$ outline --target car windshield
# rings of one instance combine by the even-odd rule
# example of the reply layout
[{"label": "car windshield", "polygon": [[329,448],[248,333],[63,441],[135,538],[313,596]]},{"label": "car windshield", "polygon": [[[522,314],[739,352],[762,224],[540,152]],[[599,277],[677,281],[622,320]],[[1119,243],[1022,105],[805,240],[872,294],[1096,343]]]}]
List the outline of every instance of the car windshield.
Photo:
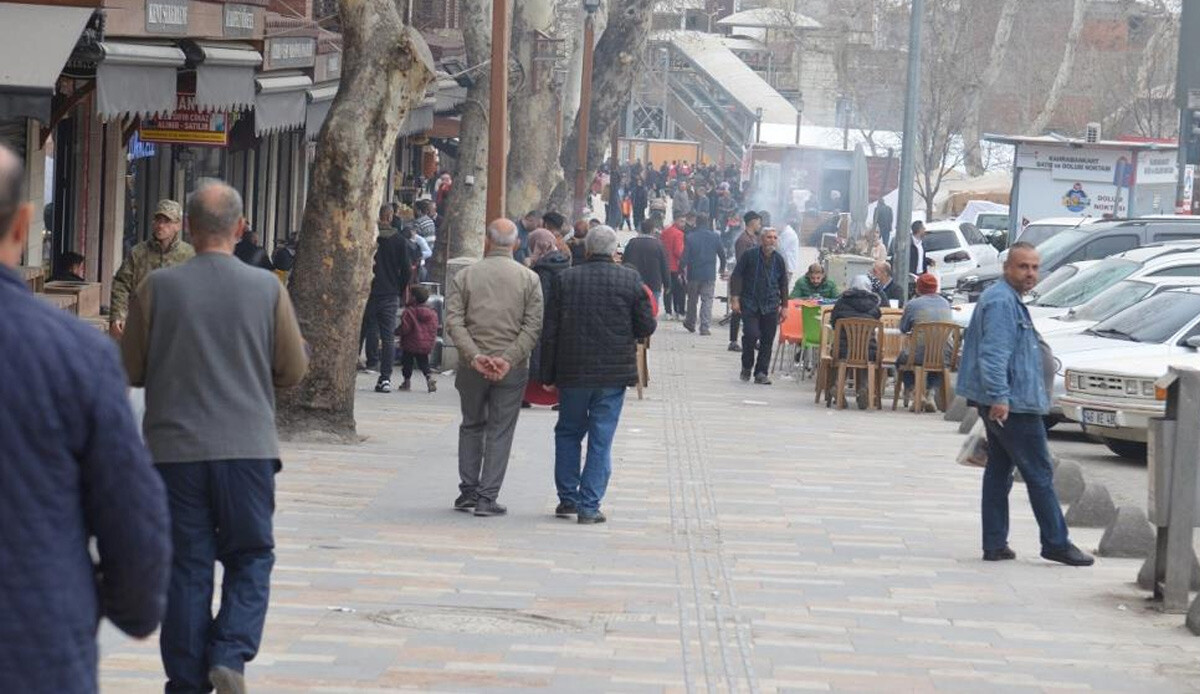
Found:
[{"label": "car windshield", "polygon": [[1072,264],[1068,264],[1059,268],[1042,280],[1030,291],[1030,295],[1035,299],[1042,296],[1061,285],[1079,273],[1080,268]]},{"label": "car windshield", "polygon": [[1194,321],[1200,313],[1200,294],[1186,292],[1168,291],[1128,308],[1097,324],[1089,332],[1100,336],[1149,343],[1163,343]]},{"label": "car windshield", "polygon": [[1060,232],[1074,227],[1065,225],[1049,224],[1031,224],[1020,234],[1017,240],[1037,246],[1048,239],[1056,235]]},{"label": "car windshield", "polygon": [[933,230],[928,232],[923,241],[923,246],[926,253],[956,249],[960,248],[958,238],[954,231],[950,230]]},{"label": "car windshield", "polygon": [[959,224],[959,228],[968,245],[983,245],[989,243],[975,225],[968,222]]},{"label": "car windshield", "polygon": [[1133,280],[1123,280],[1105,290],[1072,311],[1071,317],[1076,320],[1097,322],[1104,320],[1137,303],[1147,296],[1154,288],[1154,284]]},{"label": "car windshield", "polygon": [[1047,268],[1054,268],[1061,264],[1090,234],[1087,232],[1076,229],[1063,231],[1051,237],[1036,246],[1039,254],[1042,267]]},{"label": "car windshield", "polygon": [[1007,231],[1009,219],[1008,215],[1000,214],[985,214],[978,217],[976,221],[976,226],[980,229],[985,229],[999,231]]},{"label": "car windshield", "polygon": [[1085,303],[1101,292],[1133,273],[1141,265],[1133,261],[1117,258],[1110,258],[1080,272],[1076,276],[1052,290],[1039,296],[1032,305],[1060,308],[1069,308]]}]

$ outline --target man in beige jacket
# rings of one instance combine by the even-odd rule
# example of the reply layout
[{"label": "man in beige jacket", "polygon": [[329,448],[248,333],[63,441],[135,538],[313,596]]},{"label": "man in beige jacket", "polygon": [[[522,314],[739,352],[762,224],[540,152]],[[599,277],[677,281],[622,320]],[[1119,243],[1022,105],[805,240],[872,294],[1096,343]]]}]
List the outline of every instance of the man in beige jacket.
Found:
[{"label": "man in beige jacket", "polygon": [[515,225],[505,218],[488,224],[484,259],[458,272],[449,284],[445,324],[460,361],[455,384],[460,395],[463,420],[460,426],[458,455],[461,493],[454,503],[456,510],[473,511],[476,516],[504,515],[506,508],[496,502],[505,475],[519,411],[528,378],[528,359],[539,338],[543,317],[543,299],[538,276],[511,257],[520,240]]}]

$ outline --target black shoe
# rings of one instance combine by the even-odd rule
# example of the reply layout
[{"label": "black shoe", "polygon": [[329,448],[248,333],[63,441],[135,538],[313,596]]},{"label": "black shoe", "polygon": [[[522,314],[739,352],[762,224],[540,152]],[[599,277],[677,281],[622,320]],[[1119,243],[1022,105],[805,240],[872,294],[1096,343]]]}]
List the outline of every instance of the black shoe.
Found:
[{"label": "black shoe", "polygon": [[558,504],[555,510],[555,516],[561,518],[566,518],[577,514],[577,507],[572,503],[564,502]]},{"label": "black shoe", "polygon": [[411,390],[411,382],[409,379],[405,379],[398,387],[398,391],[407,391]]},{"label": "black shoe", "polygon": [[580,513],[577,518],[577,524],[596,524],[605,523],[607,519],[603,513],[599,511],[592,513]]},{"label": "black shoe", "polygon": [[475,508],[477,504],[477,500],[474,495],[463,493],[454,501],[454,509],[461,511],[470,511]]},{"label": "black shoe", "polygon": [[992,562],[1010,560],[1016,560],[1016,553],[1007,546],[997,550],[985,550],[983,553],[983,560]]},{"label": "black shoe", "polygon": [[479,499],[475,505],[474,516],[496,516],[505,515],[507,511],[506,507],[491,500],[483,499]]},{"label": "black shoe", "polygon": [[246,688],[243,674],[225,666],[214,666],[209,672],[209,681],[213,686],[217,694],[246,694]]},{"label": "black shoe", "polygon": [[1094,558],[1080,550],[1072,544],[1068,544],[1065,548],[1059,549],[1049,549],[1043,548],[1041,554],[1042,558],[1067,565],[1072,566],[1090,566],[1094,564]]},{"label": "black shoe", "polygon": [[728,351],[733,352],[741,352],[742,350],[740,345],[736,341],[731,341],[727,349]]},{"label": "black shoe", "polygon": [[522,409],[528,409],[532,408],[532,403],[528,401],[522,401],[521,406]]},{"label": "black shoe", "polygon": [[390,393],[392,389],[391,385],[390,380],[381,378],[377,383],[374,388],[375,392],[380,393]]},{"label": "black shoe", "polygon": [[689,333],[694,333],[695,331],[695,326],[684,323],[683,326]]},{"label": "black shoe", "polygon": [[699,332],[700,337],[701,336],[709,336],[711,335],[711,331],[707,329],[702,328]]},{"label": "black shoe", "polygon": [[751,378],[751,371],[748,369],[742,369],[739,376],[741,381],[745,382],[749,382]]},{"label": "black shoe", "polygon": [[755,384],[764,385],[772,385],[772,382],[769,377],[765,374],[756,374],[754,377]]},{"label": "black shoe", "polygon": [[560,410],[560,406],[559,404],[555,404],[551,406],[551,410],[556,412]]}]

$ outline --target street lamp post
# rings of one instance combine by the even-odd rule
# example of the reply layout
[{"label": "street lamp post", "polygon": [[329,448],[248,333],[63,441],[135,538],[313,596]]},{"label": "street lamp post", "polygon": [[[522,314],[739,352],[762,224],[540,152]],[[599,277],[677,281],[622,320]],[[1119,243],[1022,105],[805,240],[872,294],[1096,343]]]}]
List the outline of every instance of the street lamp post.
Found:
[{"label": "street lamp post", "polygon": [[895,244],[893,258],[894,277],[901,280],[902,297],[907,297],[910,280],[908,269],[911,238],[911,224],[915,167],[916,121],[919,104],[921,69],[921,36],[924,0],[913,0],[911,9],[907,79],[898,197],[896,216]]},{"label": "street lamp post", "polygon": [[585,207],[587,183],[589,131],[595,35],[594,16],[601,4],[601,0],[583,0],[583,8],[586,14],[585,18],[583,42],[583,61],[581,77],[581,95],[579,108],[577,161],[574,197],[574,212],[578,219]]},{"label": "street lamp post", "polygon": [[759,107],[755,109],[756,122],[755,123],[755,142],[757,143],[761,141],[761,131],[763,116],[763,108]]},{"label": "street lamp post", "polygon": [[795,107],[797,112],[796,119],[796,123],[795,144],[800,146],[801,140],[802,117],[804,106],[803,94],[801,93],[797,95]]},{"label": "street lamp post", "polygon": [[489,95],[488,174],[486,209],[486,219],[490,221],[504,216],[506,185],[506,164],[508,145],[508,54],[510,39],[508,16],[508,0],[494,0],[492,4],[492,38]]}]

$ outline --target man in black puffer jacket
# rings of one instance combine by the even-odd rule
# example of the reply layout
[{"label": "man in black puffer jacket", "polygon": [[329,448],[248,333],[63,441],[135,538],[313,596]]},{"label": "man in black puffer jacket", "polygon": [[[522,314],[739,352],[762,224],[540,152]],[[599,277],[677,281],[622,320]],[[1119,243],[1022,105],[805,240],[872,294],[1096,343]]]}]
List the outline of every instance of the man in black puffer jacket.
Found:
[{"label": "man in black puffer jacket", "polygon": [[[543,328],[541,364],[541,383],[558,387],[560,402],[559,418],[555,430],[556,452],[555,479],[560,501],[555,513],[561,518],[576,514],[580,524],[602,523],[606,519],[599,509],[611,472],[611,447],[627,387],[637,383],[636,341],[650,336],[657,327],[650,299],[637,271],[612,261],[617,248],[616,234],[608,225],[591,228],[586,238],[587,262],[563,272],[547,306]],[[581,470],[581,443],[586,434],[589,443],[587,459]]]}]

